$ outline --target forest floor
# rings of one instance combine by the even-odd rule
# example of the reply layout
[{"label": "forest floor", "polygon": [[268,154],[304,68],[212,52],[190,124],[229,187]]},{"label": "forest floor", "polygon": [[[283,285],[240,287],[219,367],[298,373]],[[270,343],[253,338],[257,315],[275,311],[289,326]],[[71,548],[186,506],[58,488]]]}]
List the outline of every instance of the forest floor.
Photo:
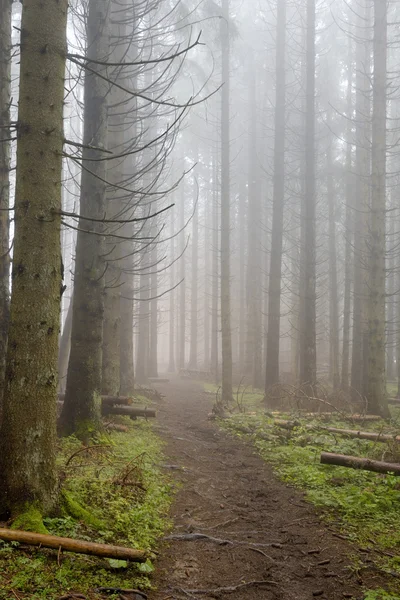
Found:
[{"label": "forest floor", "polygon": [[166,465],[180,484],[172,509],[174,529],[161,546],[154,580],[157,590],[149,595],[152,600],[170,600],[188,598],[224,598],[229,594],[230,599],[303,600],[322,598],[333,600],[347,598],[361,599],[400,598],[400,596],[365,593],[366,589],[387,588],[384,577],[372,569],[364,568],[369,559],[361,549],[343,539],[337,531],[322,520],[319,511],[306,501],[302,493],[281,481],[274,475],[272,467],[261,458],[251,444],[220,430],[217,423],[208,420],[208,415],[212,407],[213,397],[205,393],[201,383],[175,378],[170,382],[156,387],[166,396],[164,405],[159,407],[157,432],[166,442],[165,452],[170,463]]}]

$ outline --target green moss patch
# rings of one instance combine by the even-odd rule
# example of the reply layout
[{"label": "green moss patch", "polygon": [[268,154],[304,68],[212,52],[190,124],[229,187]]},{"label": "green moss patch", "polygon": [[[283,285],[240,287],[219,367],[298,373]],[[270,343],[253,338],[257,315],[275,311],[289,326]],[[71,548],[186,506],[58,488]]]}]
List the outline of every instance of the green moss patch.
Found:
[{"label": "green moss patch", "polygon": [[[60,504],[58,514],[41,520],[41,514],[34,515],[29,510],[29,517],[14,523],[20,529],[38,530],[39,520],[50,534],[103,543],[108,543],[149,550],[155,550],[158,540],[170,526],[168,512],[172,497],[172,483],[160,471],[157,465],[164,463],[161,443],[152,430],[151,425],[142,420],[133,422],[127,419],[123,422],[129,426],[129,433],[114,432],[100,437],[87,449],[74,437],[64,438],[59,442],[58,463],[61,485]],[[143,564],[128,564],[123,561],[107,560],[89,556],[66,553],[60,555],[55,551],[38,548],[28,548],[20,549],[16,543],[5,543],[0,541],[0,600],[8,600],[14,596],[12,590],[22,599],[41,600],[55,600],[61,596],[72,592],[84,594],[91,600],[103,597],[94,591],[100,587],[138,588],[145,589],[150,588],[153,566],[150,560]]]}]

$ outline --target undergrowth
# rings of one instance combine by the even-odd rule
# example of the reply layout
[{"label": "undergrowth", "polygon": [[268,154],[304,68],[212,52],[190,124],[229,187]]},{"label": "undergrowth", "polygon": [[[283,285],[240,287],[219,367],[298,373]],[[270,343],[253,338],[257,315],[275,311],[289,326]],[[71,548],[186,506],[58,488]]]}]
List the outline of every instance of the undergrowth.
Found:
[{"label": "undergrowth", "polygon": [[[171,526],[167,516],[171,499],[172,487],[170,482],[160,471],[158,466],[162,461],[161,443],[146,421],[132,421],[122,418],[121,422],[129,425],[129,433],[113,433],[100,436],[91,448],[86,450],[74,436],[60,441],[57,459],[61,483],[60,504],[57,516],[44,519],[45,526],[50,534],[91,541],[121,545],[153,551],[159,537]],[[67,553],[59,554],[51,550],[21,547],[16,543],[5,543],[0,541],[0,600],[14,598],[40,600],[54,600],[68,593],[80,593],[91,599],[104,597],[95,592],[96,588],[150,588],[153,564],[149,558],[146,563],[138,564]]]},{"label": "undergrowth", "polygon": [[[400,598],[400,557],[398,550],[400,543],[400,478],[393,475],[385,475],[359,470],[320,464],[320,452],[324,451],[364,457],[392,462],[400,462],[400,445],[347,438],[343,436],[322,431],[310,430],[309,426],[319,422],[299,418],[296,414],[296,422],[300,424],[290,431],[274,426],[274,418],[263,410],[262,402],[251,397],[249,403],[244,405],[244,412],[233,412],[229,418],[219,421],[222,427],[237,435],[251,440],[262,457],[273,466],[274,471],[281,480],[304,491],[307,499],[321,510],[323,517],[340,533],[363,549],[367,549],[374,556],[373,560],[375,567],[392,575],[395,596],[381,590],[367,591],[366,600],[388,600]],[[390,423],[364,423],[361,429],[394,434],[399,432],[397,418]],[[340,419],[329,421],[330,426],[345,429],[359,429]],[[279,415],[290,420],[290,415]],[[398,417],[397,408],[392,416]]]}]

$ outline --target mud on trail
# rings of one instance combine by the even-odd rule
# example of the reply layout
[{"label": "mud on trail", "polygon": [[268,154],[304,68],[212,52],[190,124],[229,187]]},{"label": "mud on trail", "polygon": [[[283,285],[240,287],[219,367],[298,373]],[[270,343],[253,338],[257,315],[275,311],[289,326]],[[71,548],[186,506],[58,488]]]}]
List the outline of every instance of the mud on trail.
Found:
[{"label": "mud on trail", "polygon": [[207,419],[213,399],[203,392],[201,384],[173,378],[170,383],[156,386],[166,397],[158,413],[158,432],[166,442],[165,451],[169,462],[164,468],[174,470],[174,477],[181,484],[172,508],[174,527],[170,538],[160,547],[155,584],[158,590],[150,595],[151,600],[179,600],[185,598],[229,598],[233,600],[307,600],[318,598],[333,600],[347,598],[361,599],[363,587],[376,587],[381,583],[379,574],[367,570],[357,574],[350,556],[359,553],[358,549],[339,538],[321,522],[315,509],[304,500],[302,494],[276,479],[270,466],[261,459],[250,445],[219,430],[217,425]]}]

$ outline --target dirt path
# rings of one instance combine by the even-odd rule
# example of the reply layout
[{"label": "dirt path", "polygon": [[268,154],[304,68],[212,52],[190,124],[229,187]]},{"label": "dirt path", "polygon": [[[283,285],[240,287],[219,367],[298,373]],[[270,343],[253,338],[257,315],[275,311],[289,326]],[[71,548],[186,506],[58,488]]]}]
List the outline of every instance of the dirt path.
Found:
[{"label": "dirt path", "polygon": [[[362,571],[363,579],[350,568],[351,560],[346,556],[357,551],[344,541],[338,538],[321,523],[314,509],[305,502],[301,494],[276,479],[271,469],[247,444],[220,431],[216,425],[206,419],[213,400],[203,392],[201,385],[190,381],[176,379],[157,388],[167,396],[159,414],[159,433],[167,442],[166,451],[169,463],[165,468],[176,469],[176,479],[182,484],[173,506],[172,515],[175,525],[173,535],[184,535],[198,533],[233,542],[225,543],[205,539],[189,540],[170,539],[162,548],[157,564],[156,584],[159,590],[151,595],[152,600],[192,598],[229,598],[233,600],[292,600],[362,598],[362,585],[374,587],[377,583],[373,573]],[[201,594],[192,590],[215,590]]]}]

